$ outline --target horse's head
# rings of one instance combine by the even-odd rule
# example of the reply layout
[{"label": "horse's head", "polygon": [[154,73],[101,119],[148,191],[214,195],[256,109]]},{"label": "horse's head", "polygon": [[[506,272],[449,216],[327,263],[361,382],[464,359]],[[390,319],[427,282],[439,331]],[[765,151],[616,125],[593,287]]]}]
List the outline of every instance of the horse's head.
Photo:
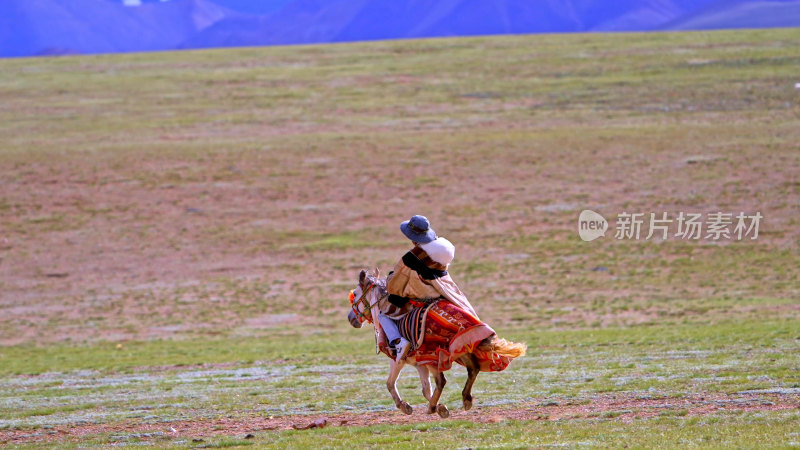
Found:
[{"label": "horse's head", "polygon": [[351,325],[356,328],[361,328],[365,320],[372,323],[373,317],[371,310],[376,305],[380,295],[379,295],[385,288],[379,277],[379,271],[376,270],[374,274],[368,274],[365,270],[361,270],[358,279],[358,285],[355,289],[351,291],[349,298],[351,309],[348,315],[348,319]]}]

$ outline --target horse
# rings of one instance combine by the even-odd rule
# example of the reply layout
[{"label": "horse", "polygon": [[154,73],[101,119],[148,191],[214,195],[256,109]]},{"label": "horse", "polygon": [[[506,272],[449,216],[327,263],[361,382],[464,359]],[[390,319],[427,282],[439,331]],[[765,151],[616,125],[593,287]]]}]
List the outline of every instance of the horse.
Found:
[{"label": "horse", "polygon": [[[396,362],[387,346],[382,332],[375,328],[379,349],[390,358],[390,369],[386,385],[398,409],[409,416],[414,410],[398,393],[396,381],[405,364],[410,364],[417,369],[422,386],[422,394],[428,402],[427,414],[437,413],[442,418],[449,417],[449,408],[439,402],[446,380],[444,373],[455,361],[467,369],[467,380],[462,391],[462,402],[464,410],[468,410],[473,406],[472,387],[480,371],[503,371],[513,359],[525,355],[527,347],[524,343],[516,343],[498,337],[490,327],[446,300],[442,299],[418,305],[426,310],[416,313],[419,326],[418,332],[425,335],[401,362]],[[348,319],[353,328],[361,328],[364,321],[374,324],[372,309],[377,309],[379,300],[387,296],[386,281],[377,270],[373,275],[361,269],[357,286],[350,294],[351,309],[348,314]],[[430,374],[434,377],[436,389],[431,393]],[[426,315],[434,314],[439,321],[426,319]],[[441,339],[445,333],[449,338]]]}]

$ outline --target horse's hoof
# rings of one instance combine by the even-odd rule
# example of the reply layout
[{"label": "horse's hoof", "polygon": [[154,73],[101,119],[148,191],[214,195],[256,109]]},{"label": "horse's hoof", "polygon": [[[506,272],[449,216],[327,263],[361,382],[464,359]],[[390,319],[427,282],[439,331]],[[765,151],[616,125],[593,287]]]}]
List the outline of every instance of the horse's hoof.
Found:
[{"label": "horse's hoof", "polygon": [[465,411],[470,410],[472,406],[472,400],[463,400],[463,407]]},{"label": "horse's hoof", "polygon": [[413,413],[413,409],[411,405],[404,401],[397,407],[401,410],[401,411],[407,415],[411,415]]},{"label": "horse's hoof", "polygon": [[436,412],[436,407],[434,406],[429,406],[426,411],[427,414],[432,414]]},{"label": "horse's hoof", "polygon": [[450,414],[450,413],[447,407],[443,404],[439,404],[436,409],[436,411],[441,418],[448,418]]}]

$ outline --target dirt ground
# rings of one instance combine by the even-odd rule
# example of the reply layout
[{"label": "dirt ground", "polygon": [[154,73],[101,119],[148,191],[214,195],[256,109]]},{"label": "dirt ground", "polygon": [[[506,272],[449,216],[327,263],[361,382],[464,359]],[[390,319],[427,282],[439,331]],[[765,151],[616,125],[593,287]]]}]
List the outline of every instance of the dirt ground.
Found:
[{"label": "dirt ground", "polygon": [[[398,411],[323,415],[303,415],[272,417],[257,415],[235,418],[202,419],[155,423],[128,422],[109,424],[59,426],[40,430],[0,430],[0,444],[13,444],[61,441],[80,442],[97,435],[132,436],[142,440],[169,438],[199,440],[209,436],[235,436],[243,438],[253,433],[310,428],[316,426],[330,427],[343,426],[365,427],[382,424],[408,424],[440,421],[439,416],[425,414],[425,405],[415,405],[413,415],[407,416]],[[628,422],[638,418],[656,417],[670,411],[676,414],[701,417],[723,411],[738,411],[743,412],[800,409],[800,393],[782,393],[719,395],[699,395],[683,398],[642,398],[624,394],[595,396],[590,399],[574,403],[569,400],[508,407],[481,407],[477,405],[470,411],[452,409],[450,419],[487,423],[493,423],[509,420],[559,420],[595,418]]]},{"label": "dirt ground", "polygon": [[[453,275],[496,325],[525,322],[552,325],[551,318],[501,308],[542,309],[551,301],[573,309],[559,316],[560,324],[636,324],[664,316],[649,303],[665,298],[747,297],[784,298],[799,294],[795,274],[782,271],[798,244],[798,136],[796,99],[769,59],[752,60],[752,52],[777,57],[796,50],[781,32],[773,39],[750,42],[744,36],[733,54],[724,42],[699,48],[682,35],[656,39],[658,55],[610,40],[602,58],[567,58],[563,44],[584,51],[582,38],[499,39],[476,43],[480,58],[498,59],[467,75],[460,65],[474,49],[427,48],[415,59],[398,58],[391,44],[337,47],[330,56],[342,64],[298,79],[291,67],[329,64],[316,50],[261,49],[255,53],[217,52],[212,55],[142,55],[133,77],[120,80],[113,74],[129,70],[124,56],[80,60],[7,62],[3,74],[14,87],[3,94],[0,170],[0,345],[161,338],[225,332],[234,327],[259,328],[254,316],[285,313],[292,300],[344,311],[346,304],[335,304],[358,268],[367,265],[388,269],[408,246],[396,226],[416,212],[429,215],[438,231],[458,246]],[[582,208],[594,208],[611,220],[617,212],[761,212],[765,218],[758,241],[637,242],[606,239],[581,246],[574,230]],[[716,83],[729,72],[685,73],[687,60],[703,56],[709,61],[752,64],[747,82]],[[639,69],[622,64],[640,52],[665,74],[655,84],[642,79]],[[347,63],[348,58],[385,58],[400,68]],[[266,89],[254,80],[245,83],[231,67],[247,67],[247,75],[271,77]],[[619,302],[608,314],[585,306],[600,297]],[[688,258],[698,264],[688,273],[658,263]],[[757,274],[751,265],[763,265],[767,251],[776,264]],[[270,63],[286,68],[263,74],[256,68]],[[477,85],[496,96],[467,96]],[[281,95],[262,105],[256,93]],[[408,94],[408,86],[432,90],[429,94]],[[112,115],[90,100],[111,102]],[[174,103],[152,102],[179,94]],[[517,54],[536,50],[535,60]],[[647,273],[627,273],[644,264]],[[30,76],[36,70],[53,77]],[[398,74],[384,81],[384,71]]]}]

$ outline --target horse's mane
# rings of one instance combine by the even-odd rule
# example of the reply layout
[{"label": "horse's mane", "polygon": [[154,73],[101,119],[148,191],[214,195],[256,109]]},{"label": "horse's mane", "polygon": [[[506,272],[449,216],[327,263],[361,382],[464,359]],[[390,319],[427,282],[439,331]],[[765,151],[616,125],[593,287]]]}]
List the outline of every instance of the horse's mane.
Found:
[{"label": "horse's mane", "polygon": [[387,281],[386,277],[381,277],[376,274],[371,274],[367,273],[366,278],[377,287],[382,297],[387,291]]}]

